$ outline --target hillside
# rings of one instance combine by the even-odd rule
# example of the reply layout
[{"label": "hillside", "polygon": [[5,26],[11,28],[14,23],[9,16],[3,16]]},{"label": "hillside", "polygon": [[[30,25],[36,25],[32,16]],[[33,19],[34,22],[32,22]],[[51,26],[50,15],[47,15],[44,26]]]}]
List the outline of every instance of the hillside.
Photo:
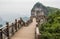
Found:
[{"label": "hillside", "polygon": [[60,39],[60,9],[52,7],[46,7],[48,11],[48,15],[47,18],[48,16],[47,22],[45,22],[42,24],[40,25],[39,23],[39,28],[41,35],[41,39]]},{"label": "hillside", "polygon": [[41,26],[39,25],[41,36],[42,39],[60,39],[60,11],[57,11],[53,13],[48,15],[48,19],[47,22],[43,23]]},{"label": "hillside", "polygon": [[59,10],[60,12],[60,9],[52,7],[45,7],[48,9],[48,13],[53,13]]}]

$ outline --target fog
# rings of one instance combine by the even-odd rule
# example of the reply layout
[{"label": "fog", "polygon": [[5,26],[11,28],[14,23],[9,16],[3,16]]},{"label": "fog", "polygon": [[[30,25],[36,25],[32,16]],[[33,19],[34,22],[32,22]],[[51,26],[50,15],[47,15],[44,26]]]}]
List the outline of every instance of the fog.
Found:
[{"label": "fog", "polygon": [[26,16],[30,16],[30,13],[32,12],[30,12],[33,6],[36,2],[39,2],[46,6],[54,7],[59,8],[60,8],[60,0],[0,0],[0,17],[5,20],[8,20],[17,18]]}]

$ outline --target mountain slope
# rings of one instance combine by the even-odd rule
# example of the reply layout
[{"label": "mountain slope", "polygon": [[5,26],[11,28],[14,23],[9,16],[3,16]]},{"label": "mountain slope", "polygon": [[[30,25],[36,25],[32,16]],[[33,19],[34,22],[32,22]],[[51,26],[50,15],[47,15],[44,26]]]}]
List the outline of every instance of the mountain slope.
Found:
[{"label": "mountain slope", "polygon": [[59,10],[60,12],[60,9],[52,7],[47,7],[48,11],[48,13],[53,13]]},{"label": "mountain slope", "polygon": [[37,8],[43,9],[42,10],[45,14],[46,15],[47,15],[54,12],[58,10],[60,10],[60,9],[52,7],[48,7],[43,5],[42,3],[38,2],[33,6],[33,7],[31,11],[34,11],[36,7]]}]

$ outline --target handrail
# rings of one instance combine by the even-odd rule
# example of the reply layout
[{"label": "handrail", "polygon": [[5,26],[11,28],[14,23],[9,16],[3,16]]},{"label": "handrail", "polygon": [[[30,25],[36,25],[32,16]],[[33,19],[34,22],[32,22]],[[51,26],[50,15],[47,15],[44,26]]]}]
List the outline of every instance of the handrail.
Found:
[{"label": "handrail", "polygon": [[38,26],[36,26],[35,31],[35,39],[41,39],[40,35],[41,36],[40,32],[39,34],[39,30]]},{"label": "handrail", "polygon": [[14,19],[16,20],[10,23],[8,21],[5,26],[4,24],[4,26],[0,28],[0,39],[11,39],[9,38],[15,34],[15,32],[16,32],[23,26],[26,24],[28,25],[28,24],[32,22],[32,21],[29,20],[25,23],[22,19],[23,18],[18,19]]},{"label": "handrail", "polygon": [[[1,30],[3,28],[6,27],[6,25],[2,25],[4,26],[0,27]],[[14,20],[9,23],[10,24],[11,24],[15,22]],[[19,18],[16,20],[21,20]]]}]

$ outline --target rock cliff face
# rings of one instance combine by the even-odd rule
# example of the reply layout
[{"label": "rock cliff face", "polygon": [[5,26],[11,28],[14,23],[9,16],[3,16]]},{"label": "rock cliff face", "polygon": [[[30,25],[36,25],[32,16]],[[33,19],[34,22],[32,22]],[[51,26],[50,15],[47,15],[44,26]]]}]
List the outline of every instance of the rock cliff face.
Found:
[{"label": "rock cliff face", "polygon": [[38,2],[33,6],[33,7],[31,11],[31,17],[34,18],[35,17],[38,23],[39,21],[41,24],[46,21],[46,17],[48,13],[47,7],[46,7],[42,4]]},{"label": "rock cliff face", "polygon": [[42,13],[45,15],[49,14],[48,13],[47,7],[46,7],[42,4],[38,2],[33,6],[33,7],[31,11],[31,15],[33,16],[38,14],[39,12],[41,16]]},{"label": "rock cliff face", "polygon": [[38,14],[38,13],[42,14],[43,11],[44,15],[46,15],[46,16],[50,13],[54,12],[58,10],[60,11],[60,9],[52,7],[45,6],[42,4],[38,2],[33,6],[33,7],[31,11],[31,16],[34,16]]},{"label": "rock cliff face", "polygon": [[60,12],[60,9],[51,7],[47,7],[42,4],[38,2],[33,6],[33,7],[31,11],[31,16],[32,20],[34,17],[38,19],[36,19],[39,23],[40,21],[42,25],[42,23],[47,21],[47,18],[48,14],[54,13],[55,11],[59,10]]}]

